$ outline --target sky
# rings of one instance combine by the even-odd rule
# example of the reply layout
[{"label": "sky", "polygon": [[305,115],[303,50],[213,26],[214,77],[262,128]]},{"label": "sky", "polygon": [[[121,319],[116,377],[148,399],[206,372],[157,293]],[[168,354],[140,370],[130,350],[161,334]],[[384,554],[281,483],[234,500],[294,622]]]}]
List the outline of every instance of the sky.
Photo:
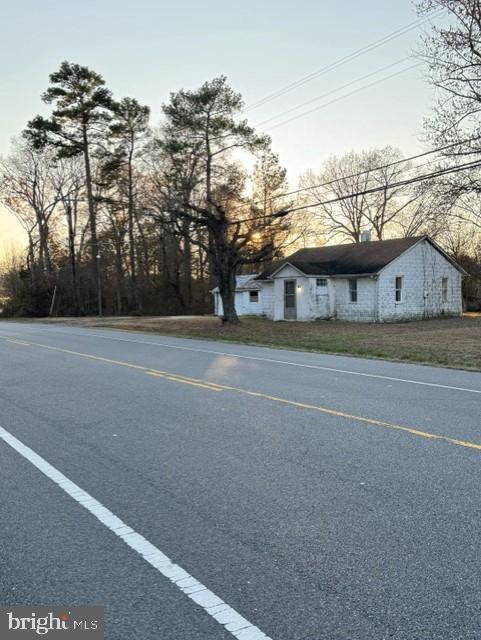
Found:
[{"label": "sky", "polygon": [[[115,97],[132,96],[151,107],[153,124],[160,122],[160,106],[179,88],[195,89],[208,79],[224,74],[233,88],[243,94],[249,122],[272,136],[273,148],[288,171],[289,183],[295,188],[300,174],[309,169],[318,171],[329,156],[370,147],[392,145],[409,155],[422,149],[423,120],[429,113],[432,97],[421,67],[409,68],[418,63],[414,56],[423,27],[417,28],[306,83],[255,109],[248,106],[417,20],[411,0],[346,0],[337,3],[330,0],[235,0],[185,0],[181,3],[163,0],[15,0],[0,0],[0,155],[8,155],[10,142],[38,112],[47,115],[50,109],[39,98],[48,85],[48,76],[65,60],[89,66],[102,74]],[[24,240],[13,216],[0,208],[0,253]],[[287,119],[319,106],[310,114],[285,123]],[[309,105],[296,109],[300,104],[313,100]],[[385,78],[406,69],[394,77]]]}]

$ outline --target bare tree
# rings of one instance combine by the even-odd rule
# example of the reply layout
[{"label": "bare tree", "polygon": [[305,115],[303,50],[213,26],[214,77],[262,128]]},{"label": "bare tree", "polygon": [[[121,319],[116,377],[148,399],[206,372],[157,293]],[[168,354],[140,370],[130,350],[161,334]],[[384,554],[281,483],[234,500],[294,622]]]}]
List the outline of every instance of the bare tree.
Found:
[{"label": "bare tree", "polygon": [[445,152],[451,156],[455,155],[479,153],[481,146],[481,128],[481,6],[479,0],[421,0],[417,5],[419,14],[425,15],[434,10],[445,9],[445,16],[440,26],[433,26],[430,32],[423,37],[421,49],[419,55],[426,64],[428,72],[427,79],[436,90],[437,97],[432,116],[426,121],[428,137],[438,146],[471,138],[474,140]]},{"label": "bare tree", "polygon": [[125,193],[127,202],[129,250],[129,261],[131,285],[130,287],[136,310],[142,311],[142,303],[138,287],[136,246],[135,237],[135,225],[138,207],[135,176],[135,164],[138,157],[144,148],[148,131],[149,108],[139,104],[134,98],[124,98],[118,103],[114,103],[112,108],[113,114],[113,119],[110,125],[110,141],[114,146],[113,153],[109,159],[110,170],[116,173],[119,185]]},{"label": "bare tree", "polygon": [[78,157],[72,157],[58,160],[51,174],[51,180],[59,199],[60,209],[63,213],[66,229],[68,252],[68,259],[70,267],[71,285],[71,290],[73,302],[73,315],[80,315],[84,310],[80,291],[79,270],[80,248],[77,250],[77,243],[82,224],[85,228],[88,217],[84,204],[85,177],[82,163]]},{"label": "bare tree", "polygon": [[3,203],[17,218],[27,233],[29,240],[29,264],[32,271],[32,279],[38,273],[40,278],[50,277],[52,273],[52,265],[49,246],[50,223],[58,205],[60,197],[52,182],[52,174],[55,164],[55,158],[52,152],[47,150],[36,150],[32,145],[25,141],[16,141],[12,154],[0,163],[0,197]]},{"label": "bare tree", "polygon": [[362,229],[366,228],[366,210],[367,204],[364,196],[353,196],[332,204],[325,204],[329,201],[365,191],[369,182],[368,174],[357,175],[364,167],[364,163],[359,163],[359,154],[352,152],[340,157],[332,157],[328,159],[320,173],[308,172],[301,177],[300,186],[308,190],[304,194],[304,198],[310,202],[318,203],[317,212],[324,232],[329,239],[338,237],[356,242],[360,242]]},{"label": "bare tree", "polygon": [[[426,14],[435,9],[445,9],[445,16],[440,26],[434,25],[423,39],[419,55],[426,65],[428,82],[435,88],[437,97],[432,114],[426,121],[426,136],[436,146],[455,144],[452,148],[445,150],[444,154],[451,164],[454,159],[461,158],[465,161],[480,161],[481,145],[481,5],[479,0],[422,0],[417,4],[419,13]],[[473,167],[437,182],[437,189],[441,194],[441,200],[450,205],[452,218],[481,228],[481,172],[479,168]]]},{"label": "bare tree", "polygon": [[[388,231],[394,228],[394,223],[416,210],[420,214],[425,199],[421,198],[421,191],[403,183],[412,176],[414,167],[411,162],[403,162],[403,157],[400,151],[391,147],[358,152],[351,152],[339,157],[332,157],[326,162],[322,171],[318,175],[310,171],[301,178],[301,186],[308,188],[303,198],[307,201],[318,203],[318,213],[323,231],[330,238],[337,237],[359,242],[363,231],[367,230],[372,231],[377,239],[382,240]],[[374,193],[365,193],[374,189]]]},{"label": "bare tree", "polygon": [[464,256],[475,256],[480,242],[480,233],[475,234],[471,228],[459,221],[454,220],[440,232],[437,239],[440,244],[444,247],[448,254],[452,256],[455,260],[461,262]]}]

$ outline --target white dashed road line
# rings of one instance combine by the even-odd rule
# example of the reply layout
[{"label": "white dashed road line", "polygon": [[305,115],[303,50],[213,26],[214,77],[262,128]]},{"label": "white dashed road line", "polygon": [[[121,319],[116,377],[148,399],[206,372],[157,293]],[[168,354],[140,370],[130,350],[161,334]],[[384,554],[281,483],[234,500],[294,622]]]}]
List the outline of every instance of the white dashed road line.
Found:
[{"label": "white dashed road line", "polygon": [[241,640],[271,640],[270,638],[177,564],[173,563],[167,556],[140,534],[125,523],[97,500],[74,483],[44,459],[2,427],[0,427],[0,439],[22,456],[62,489],[67,494],[87,510],[99,521],[103,524],[161,574],[168,579],[184,594],[200,607],[235,637]]}]

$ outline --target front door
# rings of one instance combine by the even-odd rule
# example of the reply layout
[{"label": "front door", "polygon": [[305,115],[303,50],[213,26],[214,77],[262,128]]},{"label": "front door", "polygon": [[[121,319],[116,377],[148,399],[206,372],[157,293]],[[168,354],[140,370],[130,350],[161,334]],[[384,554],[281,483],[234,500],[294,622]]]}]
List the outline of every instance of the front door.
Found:
[{"label": "front door", "polygon": [[297,318],[296,297],[296,280],[284,280],[284,318],[287,320],[294,320]]}]

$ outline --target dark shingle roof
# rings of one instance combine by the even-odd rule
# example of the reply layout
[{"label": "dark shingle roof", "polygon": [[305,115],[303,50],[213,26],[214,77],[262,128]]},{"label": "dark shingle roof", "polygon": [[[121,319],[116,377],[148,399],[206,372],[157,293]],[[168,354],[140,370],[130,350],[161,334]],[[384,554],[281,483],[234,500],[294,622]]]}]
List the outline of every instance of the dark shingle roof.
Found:
[{"label": "dark shingle roof", "polygon": [[338,245],[301,249],[285,259],[276,262],[258,276],[257,280],[263,280],[268,278],[284,264],[289,263],[307,275],[351,275],[372,274],[376,273],[426,236],[416,237]]}]

